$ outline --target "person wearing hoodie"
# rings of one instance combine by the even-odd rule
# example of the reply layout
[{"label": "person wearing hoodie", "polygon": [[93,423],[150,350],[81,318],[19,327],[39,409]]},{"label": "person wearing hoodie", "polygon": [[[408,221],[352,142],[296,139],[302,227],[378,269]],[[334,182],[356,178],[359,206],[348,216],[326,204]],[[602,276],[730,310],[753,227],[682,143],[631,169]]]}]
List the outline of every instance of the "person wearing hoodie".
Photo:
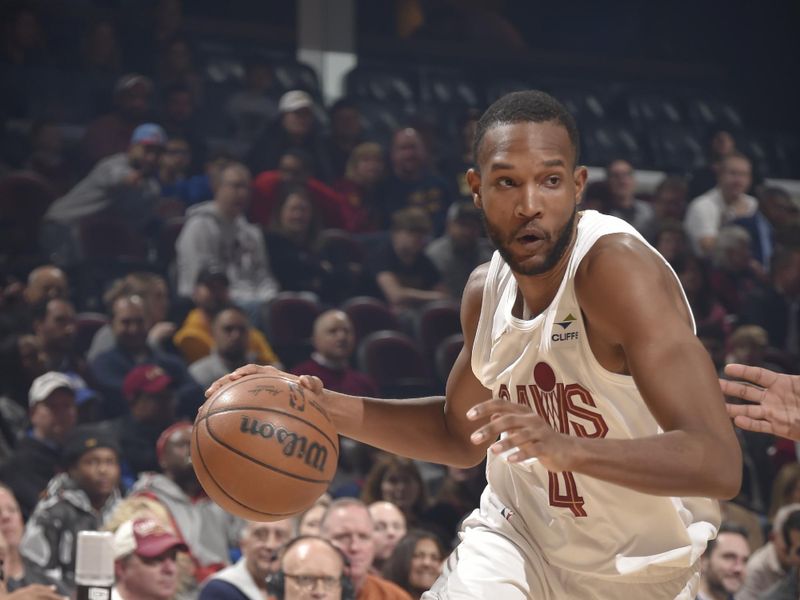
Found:
[{"label": "person wearing hoodie", "polygon": [[119,452],[116,440],[101,428],[94,426],[85,426],[75,429],[65,444],[63,454],[65,472],[55,476],[48,485],[44,497],[37,505],[28,523],[20,545],[21,555],[59,581],[71,592],[75,590],[75,564],[77,535],[79,531],[92,531],[99,530],[104,520],[111,514],[121,497],[118,487],[120,474],[118,458]]},{"label": "person wearing hoodie", "polygon": [[[246,310],[253,317],[260,317],[260,310],[263,304],[275,296],[280,289],[270,270],[263,235],[257,227],[246,220],[245,214],[251,195],[251,176],[247,168],[240,163],[231,162],[222,169],[216,182],[214,199],[197,205],[187,211],[187,220],[176,242],[176,251],[178,282],[178,294],[183,297],[191,297],[198,276],[204,268],[216,267],[224,271],[230,281],[230,295],[233,301]],[[260,318],[252,318],[252,323],[258,323]]]},{"label": "person wearing hoodie", "polygon": [[205,496],[191,463],[190,446],[192,423],[182,420],[163,431],[156,444],[156,454],[163,473],[145,473],[137,480],[131,491],[131,495],[141,495],[158,501],[166,508],[187,546],[196,566],[195,579],[200,582],[229,564],[229,550],[237,546],[243,521],[227,513]]}]

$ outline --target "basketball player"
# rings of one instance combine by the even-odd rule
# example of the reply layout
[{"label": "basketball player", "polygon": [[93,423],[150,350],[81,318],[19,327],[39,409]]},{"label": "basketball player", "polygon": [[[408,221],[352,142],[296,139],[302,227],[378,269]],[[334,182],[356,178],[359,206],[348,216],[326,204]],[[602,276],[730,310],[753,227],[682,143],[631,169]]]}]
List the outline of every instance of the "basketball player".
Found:
[{"label": "basketball player", "polygon": [[[542,92],[515,92],[496,101],[479,120],[475,138],[476,167],[467,174],[474,202],[482,211],[488,233],[498,249],[489,264],[475,269],[462,300],[463,349],[450,373],[445,398],[392,401],[347,396],[325,390],[317,379],[301,376],[302,385],[323,395],[340,433],[400,455],[462,467],[477,465],[488,451],[486,488],[479,508],[465,520],[459,546],[424,599],[525,599],[694,598],[699,577],[699,559],[721,520],[716,498],[730,498],[740,490],[741,455],[709,355],[695,336],[693,318],[675,273],[632,227],[620,220],[591,211],[577,211],[588,173],[578,162],[578,133],[572,116],[555,100]],[[249,365],[228,377],[274,370]]]},{"label": "basketball player", "polygon": [[756,404],[727,404],[727,410],[737,426],[748,430],[776,435],[800,442],[800,376],[779,373],[763,368],[737,364],[730,364],[725,367],[726,375],[747,381],[759,387],[739,382],[719,379],[724,394],[746,400]]}]

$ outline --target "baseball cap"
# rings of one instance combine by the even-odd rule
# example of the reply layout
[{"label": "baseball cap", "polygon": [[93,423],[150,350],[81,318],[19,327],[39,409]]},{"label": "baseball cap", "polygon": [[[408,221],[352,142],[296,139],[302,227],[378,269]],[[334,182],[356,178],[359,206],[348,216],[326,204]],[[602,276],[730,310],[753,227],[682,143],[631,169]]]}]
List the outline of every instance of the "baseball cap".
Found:
[{"label": "baseball cap", "polygon": [[305,108],[309,108],[313,106],[313,100],[307,92],[300,90],[292,90],[287,92],[280,98],[278,108],[281,113],[296,111]]},{"label": "baseball cap", "polygon": [[167,136],[164,130],[160,125],[153,123],[145,123],[136,127],[131,137],[130,142],[131,145],[137,144],[154,145],[162,146],[166,144],[167,140]]},{"label": "baseball cap", "polygon": [[72,379],[65,374],[54,371],[50,371],[38,377],[33,381],[29,391],[29,405],[31,408],[40,402],[46,400],[56,389],[67,389],[75,394],[75,387]]},{"label": "baseball cap", "polygon": [[174,548],[184,551],[189,551],[182,539],[164,527],[157,520],[150,518],[139,518],[127,521],[120,525],[115,533],[113,543],[114,559],[118,560],[134,553],[143,558],[154,558]]},{"label": "baseball cap", "polygon": [[144,364],[136,367],[127,374],[123,382],[122,390],[125,396],[129,401],[134,399],[138,395],[142,393],[158,393],[168,388],[172,384],[172,379],[162,368],[157,365],[151,364]]},{"label": "baseball cap", "polygon": [[117,440],[109,431],[97,425],[91,426],[82,426],[74,429],[65,442],[62,453],[62,461],[64,466],[68,467],[75,464],[85,453],[97,448],[108,448],[114,451],[119,455],[120,452]]},{"label": "baseball cap", "polygon": [[157,459],[160,461],[163,455],[167,443],[174,433],[187,429],[191,431],[193,427],[192,423],[188,421],[179,421],[166,428],[159,436],[156,443],[156,451]]}]

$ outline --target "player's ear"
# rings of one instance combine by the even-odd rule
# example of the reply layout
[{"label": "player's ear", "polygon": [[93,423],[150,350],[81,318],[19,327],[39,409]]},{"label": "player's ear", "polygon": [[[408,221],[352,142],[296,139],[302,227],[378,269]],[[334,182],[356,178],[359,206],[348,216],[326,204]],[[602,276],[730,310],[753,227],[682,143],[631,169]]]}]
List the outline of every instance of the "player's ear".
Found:
[{"label": "player's ear", "polygon": [[575,191],[575,198],[576,204],[580,204],[582,202],[582,198],[586,185],[588,174],[588,172],[585,166],[576,166],[573,172]]},{"label": "player's ear", "polygon": [[474,204],[477,208],[482,209],[482,202],[480,189],[481,179],[480,173],[476,169],[470,168],[466,174],[466,179],[472,194]]}]

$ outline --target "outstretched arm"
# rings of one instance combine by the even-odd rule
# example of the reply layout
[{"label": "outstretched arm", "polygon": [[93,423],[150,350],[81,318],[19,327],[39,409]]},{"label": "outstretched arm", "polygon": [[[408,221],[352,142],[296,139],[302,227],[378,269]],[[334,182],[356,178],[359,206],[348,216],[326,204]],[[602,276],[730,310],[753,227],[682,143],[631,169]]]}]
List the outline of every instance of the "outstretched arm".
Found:
[{"label": "outstretched arm", "polygon": [[729,415],[734,418],[734,423],[741,428],[752,431],[777,435],[796,441],[800,441],[800,376],[796,376],[777,373],[767,369],[739,364],[730,364],[725,367],[725,375],[750,382],[746,383],[720,379],[719,383],[724,394],[745,400],[754,404],[738,404],[728,403],[726,407]]},{"label": "outstretched arm", "polygon": [[[461,317],[465,340],[464,345],[449,375],[445,397],[387,400],[352,396],[324,389],[319,379],[304,375],[299,377],[301,384],[317,393],[322,394],[339,433],[348,437],[402,456],[460,467],[474,466],[484,458],[489,442],[477,445],[470,442],[470,435],[478,425],[467,419],[466,414],[471,407],[491,397],[491,392],[482,386],[473,373],[471,367],[471,348],[480,312],[485,269],[479,267],[470,279],[462,301]],[[254,373],[275,372],[271,367],[248,365],[219,380],[206,393],[207,397],[229,381]],[[296,380],[295,375],[281,374]]]},{"label": "outstretched arm", "polygon": [[660,258],[629,236],[610,235],[600,239],[583,261],[576,277],[576,293],[587,324],[589,343],[596,356],[600,350],[608,369],[631,374],[652,415],[665,433],[636,439],[580,438],[555,432],[543,419],[523,407],[494,400],[477,407],[476,418],[495,417],[480,430],[486,437],[474,441],[493,440],[503,430],[511,435],[493,446],[492,451],[518,450],[508,459],[519,460],[535,457],[550,471],[573,471],[652,495],[732,498],[739,490],[741,478],[741,451],[725,409],[711,360],[689,326],[689,316],[675,279]]}]

